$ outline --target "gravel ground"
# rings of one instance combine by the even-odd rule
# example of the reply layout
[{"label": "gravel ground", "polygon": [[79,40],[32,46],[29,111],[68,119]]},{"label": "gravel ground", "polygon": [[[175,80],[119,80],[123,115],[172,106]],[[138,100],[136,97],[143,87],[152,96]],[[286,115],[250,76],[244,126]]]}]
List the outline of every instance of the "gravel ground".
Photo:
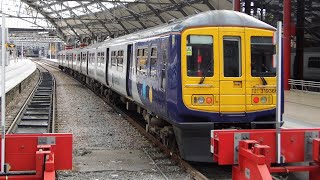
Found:
[{"label": "gravel ground", "polygon": [[191,179],[189,175],[182,170],[177,166],[147,140],[119,114],[117,113],[97,96],[83,85],[71,77],[60,71],[48,68],[54,75],[56,79],[57,89],[57,120],[56,118],[57,125],[56,130],[59,132],[73,133],[73,171],[62,171],[58,173],[59,179],[92,179],[96,180],[101,179]]}]

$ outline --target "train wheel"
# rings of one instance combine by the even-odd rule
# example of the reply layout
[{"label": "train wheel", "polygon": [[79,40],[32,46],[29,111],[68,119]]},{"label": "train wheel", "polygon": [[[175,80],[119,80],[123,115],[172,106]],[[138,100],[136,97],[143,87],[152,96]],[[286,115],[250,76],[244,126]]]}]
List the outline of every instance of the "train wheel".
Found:
[{"label": "train wheel", "polygon": [[167,147],[172,150],[177,150],[177,143],[175,137],[174,130],[173,132],[173,127],[171,126],[167,126],[163,127],[160,131],[160,137],[163,144]]}]

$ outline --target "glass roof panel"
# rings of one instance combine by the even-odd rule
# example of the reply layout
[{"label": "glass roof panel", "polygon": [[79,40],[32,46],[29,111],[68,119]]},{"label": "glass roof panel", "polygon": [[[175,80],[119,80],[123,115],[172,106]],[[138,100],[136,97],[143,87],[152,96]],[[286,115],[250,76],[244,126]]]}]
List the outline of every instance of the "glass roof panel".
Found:
[{"label": "glass roof panel", "polygon": [[69,11],[65,11],[60,13],[59,13],[62,18],[67,18],[71,17],[71,13]]},{"label": "glass roof panel", "polygon": [[90,11],[94,13],[97,12],[101,11],[100,7],[99,9],[97,5],[98,4],[92,4],[94,5],[87,6]]},{"label": "glass roof panel", "polygon": [[79,6],[79,3],[75,1],[66,1],[68,2],[64,2],[63,4],[71,8],[76,7],[74,6]]},{"label": "glass roof panel", "polygon": [[60,11],[60,10],[64,9],[62,5],[60,4],[56,4],[52,6],[52,10],[53,9],[56,11]]},{"label": "glass roof panel", "polygon": [[114,4],[112,3],[106,2],[102,2],[102,3],[105,7],[109,9],[114,7]]},{"label": "glass roof panel", "polygon": [[84,15],[88,13],[83,7],[81,7],[73,9],[73,12],[79,16]]},{"label": "glass roof panel", "polygon": [[[6,27],[13,28],[39,28],[39,26],[46,28],[51,28],[47,25],[51,26],[51,24],[49,25],[47,20],[39,13],[38,14],[35,10],[19,0],[12,0],[8,1],[3,1],[3,13],[11,18],[7,18],[6,23]],[[2,23],[0,19],[0,24]],[[21,18],[19,20],[18,16],[19,17]]]}]

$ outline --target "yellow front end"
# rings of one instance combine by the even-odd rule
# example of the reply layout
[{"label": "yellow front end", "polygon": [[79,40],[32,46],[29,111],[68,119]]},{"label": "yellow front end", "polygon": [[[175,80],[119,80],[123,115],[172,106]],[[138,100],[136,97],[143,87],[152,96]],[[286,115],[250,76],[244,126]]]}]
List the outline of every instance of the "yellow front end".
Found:
[{"label": "yellow front end", "polygon": [[231,114],[232,113],[240,114],[249,112],[253,112],[271,109],[275,108],[276,100],[276,82],[275,71],[272,57],[273,53],[273,46],[272,42],[273,36],[273,31],[252,28],[236,27],[201,27],[197,28],[191,28],[183,31],[182,36],[181,49],[182,96],[185,106],[191,110]]}]

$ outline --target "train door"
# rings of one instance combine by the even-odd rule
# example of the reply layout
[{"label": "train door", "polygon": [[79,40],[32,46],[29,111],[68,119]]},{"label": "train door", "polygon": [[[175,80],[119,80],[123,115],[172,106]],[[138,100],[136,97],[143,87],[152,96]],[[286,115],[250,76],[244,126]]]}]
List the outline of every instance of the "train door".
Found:
[{"label": "train door", "polygon": [[129,44],[127,47],[127,60],[126,77],[126,88],[127,94],[128,96],[132,96],[132,72],[131,74],[133,67],[132,68],[133,64],[132,62],[133,58],[133,53],[132,44]]},{"label": "train door", "polygon": [[165,38],[161,40],[161,42],[160,49],[161,53],[160,57],[158,59],[160,62],[160,70],[161,68],[160,77],[160,93],[162,98],[160,100],[161,102],[159,103],[161,107],[161,109],[160,111],[164,114],[168,113],[167,112],[167,96],[166,92],[167,80],[167,72],[168,54],[168,42],[169,44],[168,38]]},{"label": "train door", "polygon": [[106,51],[106,60],[105,64],[106,62],[105,67],[105,81],[107,85],[109,85],[108,80],[108,74],[109,60],[110,55],[109,54],[109,48],[107,48]]},{"label": "train door", "polygon": [[244,115],[246,108],[246,93],[245,61],[245,50],[244,52],[245,42],[243,28],[238,28],[225,32],[220,29],[219,33],[220,47],[220,61],[221,59],[220,67],[221,71],[220,78],[220,113],[239,113],[240,115]]}]

